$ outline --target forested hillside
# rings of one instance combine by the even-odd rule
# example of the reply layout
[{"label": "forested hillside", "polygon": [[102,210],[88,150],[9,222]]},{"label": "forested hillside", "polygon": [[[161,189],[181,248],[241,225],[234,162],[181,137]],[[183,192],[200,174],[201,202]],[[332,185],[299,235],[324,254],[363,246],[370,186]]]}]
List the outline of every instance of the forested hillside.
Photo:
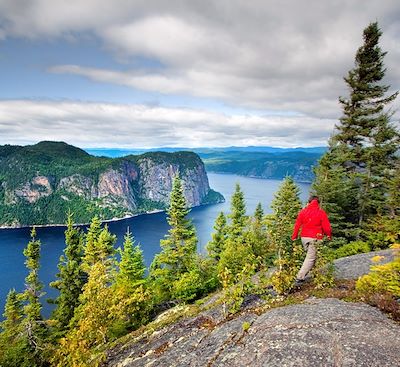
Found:
[{"label": "forested hillside", "polygon": [[[292,176],[297,182],[311,182],[314,178],[313,168],[317,165],[318,160],[326,150],[326,147],[303,148],[285,148],[263,147],[226,147],[222,148],[196,148],[192,149],[184,148],[159,148],[163,151],[173,152],[179,150],[192,151],[199,155],[209,172],[230,173],[246,176],[271,179],[282,179],[287,176]],[[98,156],[117,157],[125,156],[132,153],[142,153],[147,150],[101,149],[85,149],[90,153]]]},{"label": "forested hillside", "polygon": [[203,163],[196,154],[189,152],[168,153],[164,152],[153,152],[140,155],[132,155],[115,159],[92,156],[80,149],[61,142],[42,142],[31,146],[0,146],[0,225],[13,226],[44,224],[65,223],[68,211],[74,212],[76,222],[87,223],[96,215],[103,220],[123,217],[154,210],[165,209],[168,205],[170,193],[174,176],[179,174],[184,181],[185,193],[189,206],[197,206],[202,204],[213,203],[223,200],[222,196],[210,189]]}]

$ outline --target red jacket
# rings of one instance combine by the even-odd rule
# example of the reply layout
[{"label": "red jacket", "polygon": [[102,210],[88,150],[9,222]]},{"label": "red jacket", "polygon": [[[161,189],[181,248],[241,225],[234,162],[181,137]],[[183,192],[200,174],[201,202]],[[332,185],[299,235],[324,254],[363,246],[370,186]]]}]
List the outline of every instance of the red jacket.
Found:
[{"label": "red jacket", "polygon": [[305,208],[300,211],[296,220],[292,236],[292,240],[294,240],[298,237],[298,233],[301,226],[301,237],[307,237],[319,239],[322,239],[325,234],[329,238],[331,238],[331,226],[329,220],[325,211],[319,207],[319,204],[317,200],[312,200]]}]

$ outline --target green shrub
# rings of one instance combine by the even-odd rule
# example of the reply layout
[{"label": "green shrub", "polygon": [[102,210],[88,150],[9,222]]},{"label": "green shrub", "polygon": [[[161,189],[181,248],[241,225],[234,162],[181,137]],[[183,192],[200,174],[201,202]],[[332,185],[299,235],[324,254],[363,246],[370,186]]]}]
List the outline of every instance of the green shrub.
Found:
[{"label": "green shrub", "polygon": [[202,293],[203,289],[203,284],[200,273],[196,268],[190,271],[182,274],[179,279],[173,282],[172,291],[172,297],[186,302],[191,301],[197,298]]},{"label": "green shrub", "polygon": [[339,258],[353,255],[361,253],[366,253],[371,251],[370,245],[368,243],[361,241],[353,241],[335,250],[334,249],[333,256],[335,258]]}]

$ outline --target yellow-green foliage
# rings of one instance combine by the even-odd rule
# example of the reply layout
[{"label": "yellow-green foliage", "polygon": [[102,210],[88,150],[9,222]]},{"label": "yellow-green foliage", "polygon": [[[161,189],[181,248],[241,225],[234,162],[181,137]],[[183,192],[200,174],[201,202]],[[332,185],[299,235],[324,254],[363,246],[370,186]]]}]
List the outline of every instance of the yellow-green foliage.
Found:
[{"label": "yellow-green foliage", "polygon": [[252,265],[256,263],[256,259],[253,253],[251,245],[247,243],[244,237],[241,236],[236,238],[229,238],[226,243],[225,247],[221,255],[218,265],[218,272],[221,273],[226,267],[234,277],[241,273],[244,267],[248,264]]},{"label": "yellow-green foliage", "polygon": [[251,324],[249,322],[245,321],[245,323],[244,321],[242,325],[242,329],[245,333],[246,332],[250,329]]},{"label": "yellow-green foliage", "polygon": [[315,288],[320,289],[328,287],[332,287],[334,284],[334,268],[333,263],[330,257],[330,253],[328,245],[330,244],[324,241],[316,243],[317,255],[316,262],[313,270],[312,271],[313,277],[313,281]]},{"label": "yellow-green foliage", "polygon": [[254,285],[250,277],[254,274],[255,264],[246,264],[238,274],[234,275],[228,268],[224,268],[219,274],[220,281],[223,287],[223,295],[222,299],[224,315],[233,314],[240,310],[242,304],[245,296],[250,292]]},{"label": "yellow-green foliage", "polygon": [[198,269],[194,268],[188,272],[183,273],[180,278],[174,281],[172,285],[172,297],[184,301],[190,301],[198,297],[201,292],[203,288],[203,283],[201,275]]},{"label": "yellow-green foliage", "polygon": [[[399,216],[394,217],[387,215],[388,216],[377,215],[370,219],[366,227],[365,234],[372,249],[374,250],[386,248],[395,243],[400,241],[400,223]],[[396,189],[399,191],[399,188]],[[397,207],[399,206],[397,203]]]},{"label": "yellow-green foliage", "polygon": [[400,297],[400,244],[396,244],[391,247],[396,251],[395,259],[389,263],[381,265],[372,266],[370,273],[361,277],[356,284],[356,289],[361,292],[367,294],[385,292],[391,293],[395,297]]},{"label": "yellow-green foliage", "polygon": [[288,292],[292,287],[295,280],[297,274],[301,266],[304,251],[301,245],[296,241],[293,245],[291,251],[287,253],[283,250],[279,251],[275,264],[278,270],[271,276],[271,283],[273,287],[278,294],[284,294]]},{"label": "yellow-green foliage", "polygon": [[72,367],[98,366],[101,362],[102,356],[97,360],[94,359],[96,349],[108,341],[108,331],[110,327],[115,320],[115,315],[110,311],[113,306],[113,292],[111,287],[109,287],[110,278],[105,265],[101,262],[97,262],[92,267],[90,271],[88,281],[85,285],[81,297],[81,304],[76,311],[74,319],[72,321],[74,325],[67,334],[65,338],[62,338],[54,359],[55,365],[59,367],[71,366]]}]

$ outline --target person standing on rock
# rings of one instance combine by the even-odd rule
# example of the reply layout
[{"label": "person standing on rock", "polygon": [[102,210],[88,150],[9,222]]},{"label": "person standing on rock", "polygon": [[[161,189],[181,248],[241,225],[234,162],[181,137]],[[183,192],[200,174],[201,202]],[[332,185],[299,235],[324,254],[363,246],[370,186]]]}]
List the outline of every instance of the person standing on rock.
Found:
[{"label": "person standing on rock", "polygon": [[311,196],[306,207],[301,210],[298,215],[295,223],[293,233],[291,238],[294,242],[298,236],[301,227],[300,237],[304,248],[306,252],[306,256],[301,268],[298,272],[294,286],[298,287],[304,282],[305,278],[314,265],[316,260],[317,243],[324,238],[325,234],[330,241],[332,237],[331,226],[327,214],[319,205],[319,198],[316,196]]}]

